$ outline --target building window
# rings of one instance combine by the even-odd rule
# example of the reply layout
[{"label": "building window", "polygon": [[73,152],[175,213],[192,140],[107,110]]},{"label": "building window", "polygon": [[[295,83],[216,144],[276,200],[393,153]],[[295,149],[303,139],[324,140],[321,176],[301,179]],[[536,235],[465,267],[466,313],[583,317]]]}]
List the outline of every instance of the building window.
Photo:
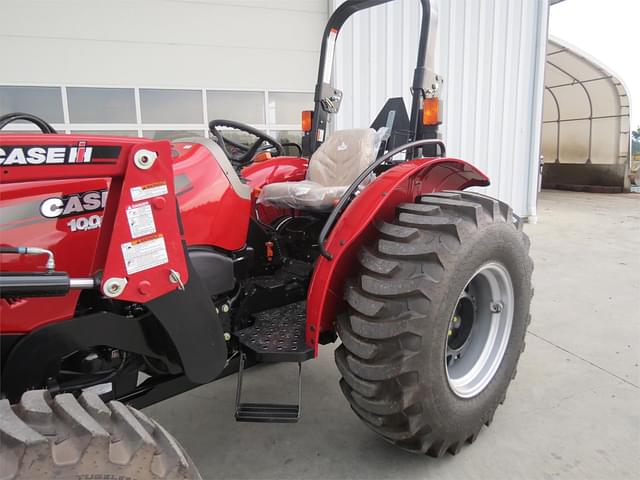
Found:
[{"label": "building window", "polygon": [[207,90],[207,108],[209,121],[217,119],[233,120],[249,124],[258,125],[265,124],[265,97],[264,92],[236,91],[221,91]]},{"label": "building window", "polygon": [[142,136],[146,138],[157,140],[163,139],[174,140],[182,138],[195,137],[203,137],[203,130],[144,130]]},{"label": "building window", "polygon": [[[0,85],[0,115],[18,111],[32,113],[43,118],[61,133],[90,134],[101,134],[113,136],[142,136],[154,139],[172,139],[194,136],[208,136],[208,121],[215,119],[226,119],[248,124],[286,142],[299,143],[301,134],[299,130],[300,112],[313,107],[313,94],[306,92],[272,92],[265,90],[238,91],[207,89],[176,89],[132,87],[41,86]],[[34,125],[22,122],[9,125],[2,133],[39,131]],[[225,135],[239,142],[252,144],[255,138],[241,132],[229,131]]]},{"label": "building window", "polygon": [[268,105],[269,113],[269,119],[270,123],[279,124],[296,125],[300,124],[301,111],[313,109],[314,103],[312,94],[308,93],[274,92],[270,92]]},{"label": "building window", "polygon": [[30,113],[42,118],[51,123],[63,123],[64,119],[61,87],[6,86],[0,86],[0,115],[16,112]]},{"label": "building window", "polygon": [[140,103],[142,123],[157,124],[203,124],[203,113],[202,92],[198,90],[154,89],[140,89]]},{"label": "building window", "polygon": [[70,133],[77,135],[104,135],[115,136],[134,137],[138,137],[138,130],[71,130]]},{"label": "building window", "polygon": [[136,123],[135,97],[133,88],[110,88],[66,87],[69,112],[69,122],[83,124],[115,124],[119,123],[132,124]]}]

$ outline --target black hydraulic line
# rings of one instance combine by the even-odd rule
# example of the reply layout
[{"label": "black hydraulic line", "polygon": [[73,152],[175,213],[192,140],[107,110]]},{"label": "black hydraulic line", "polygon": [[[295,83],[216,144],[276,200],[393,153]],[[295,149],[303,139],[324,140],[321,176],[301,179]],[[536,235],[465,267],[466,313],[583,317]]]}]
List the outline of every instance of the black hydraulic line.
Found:
[{"label": "black hydraulic line", "polygon": [[378,166],[387,161],[397,154],[407,150],[412,150],[425,145],[437,145],[440,149],[440,156],[446,156],[446,148],[443,141],[435,139],[421,139],[400,146],[388,152],[371,163],[356,179],[345,192],[329,216],[322,229],[319,236],[319,244],[321,253],[326,259],[331,260],[333,256],[324,248],[324,242],[336,220],[350,201],[357,189],[362,183]]},{"label": "black hydraulic line", "polygon": [[27,113],[19,112],[15,112],[0,116],[0,130],[1,130],[8,125],[14,122],[21,120],[27,121],[34,124],[39,127],[42,133],[49,134],[56,134],[57,132],[50,124],[41,118],[34,115]]}]

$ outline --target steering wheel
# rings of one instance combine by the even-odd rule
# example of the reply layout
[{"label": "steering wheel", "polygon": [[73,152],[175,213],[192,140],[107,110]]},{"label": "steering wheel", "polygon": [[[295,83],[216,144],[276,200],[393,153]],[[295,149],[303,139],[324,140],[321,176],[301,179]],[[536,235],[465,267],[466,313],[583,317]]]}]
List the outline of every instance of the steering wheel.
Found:
[{"label": "steering wheel", "polygon": [[[219,145],[230,160],[232,162],[240,165],[244,165],[250,162],[258,151],[275,149],[277,156],[281,156],[285,154],[284,147],[274,138],[261,131],[243,123],[228,120],[218,119],[210,122],[209,125],[210,132],[214,135]],[[229,127],[249,134],[258,138],[252,145],[248,146],[224,137],[222,133],[218,130],[218,127]],[[235,152],[229,152],[228,145],[234,147]],[[265,142],[271,146],[265,147],[262,146]]]},{"label": "steering wheel", "polygon": [[25,120],[36,125],[36,126],[40,128],[41,132],[47,134],[54,134],[58,132],[54,129],[51,125],[41,118],[31,114],[26,113],[16,112],[0,116],[0,131],[9,124],[21,120]]}]

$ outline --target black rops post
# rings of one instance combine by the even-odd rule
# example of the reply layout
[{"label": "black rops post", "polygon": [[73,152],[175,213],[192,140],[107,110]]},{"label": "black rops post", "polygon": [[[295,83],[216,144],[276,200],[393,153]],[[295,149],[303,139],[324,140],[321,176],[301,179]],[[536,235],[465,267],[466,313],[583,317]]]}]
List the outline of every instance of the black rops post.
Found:
[{"label": "black rops post", "polygon": [[[338,33],[345,21],[355,13],[359,11],[388,3],[394,0],[348,0],[337,8],[331,16],[324,31],[321,48],[318,74],[314,97],[314,111],[311,131],[306,133],[303,138],[303,150],[305,156],[309,156],[325,141],[329,115],[337,112],[342,98],[342,92],[331,85],[331,78],[335,45]],[[410,141],[418,140],[424,138],[427,131],[423,129],[420,120],[420,114],[422,107],[422,100],[426,97],[425,88],[426,62],[430,17],[430,0],[420,0],[422,7],[421,26],[417,58],[411,89],[412,95],[410,119]],[[435,138],[434,132],[429,132],[429,138]]]}]

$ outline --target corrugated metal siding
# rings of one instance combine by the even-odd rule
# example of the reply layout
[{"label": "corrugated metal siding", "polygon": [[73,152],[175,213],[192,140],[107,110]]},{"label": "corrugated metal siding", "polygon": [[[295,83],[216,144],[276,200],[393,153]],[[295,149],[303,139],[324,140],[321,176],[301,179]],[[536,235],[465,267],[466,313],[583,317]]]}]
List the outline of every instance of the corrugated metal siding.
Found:
[{"label": "corrugated metal siding", "polygon": [[[438,12],[438,30],[435,69],[445,80],[442,97],[444,101],[443,134],[450,155],[465,159],[475,164],[490,176],[493,185],[483,191],[510,203],[520,215],[535,216],[543,79],[544,53],[546,45],[548,5],[546,0],[431,0]],[[417,0],[403,0],[356,14],[341,31],[336,53],[336,70],[335,85],[344,90],[343,111],[337,118],[336,128],[367,125],[371,122],[388,97],[404,95],[407,103],[417,48],[420,5]],[[334,0],[334,7],[341,2]]]}]

